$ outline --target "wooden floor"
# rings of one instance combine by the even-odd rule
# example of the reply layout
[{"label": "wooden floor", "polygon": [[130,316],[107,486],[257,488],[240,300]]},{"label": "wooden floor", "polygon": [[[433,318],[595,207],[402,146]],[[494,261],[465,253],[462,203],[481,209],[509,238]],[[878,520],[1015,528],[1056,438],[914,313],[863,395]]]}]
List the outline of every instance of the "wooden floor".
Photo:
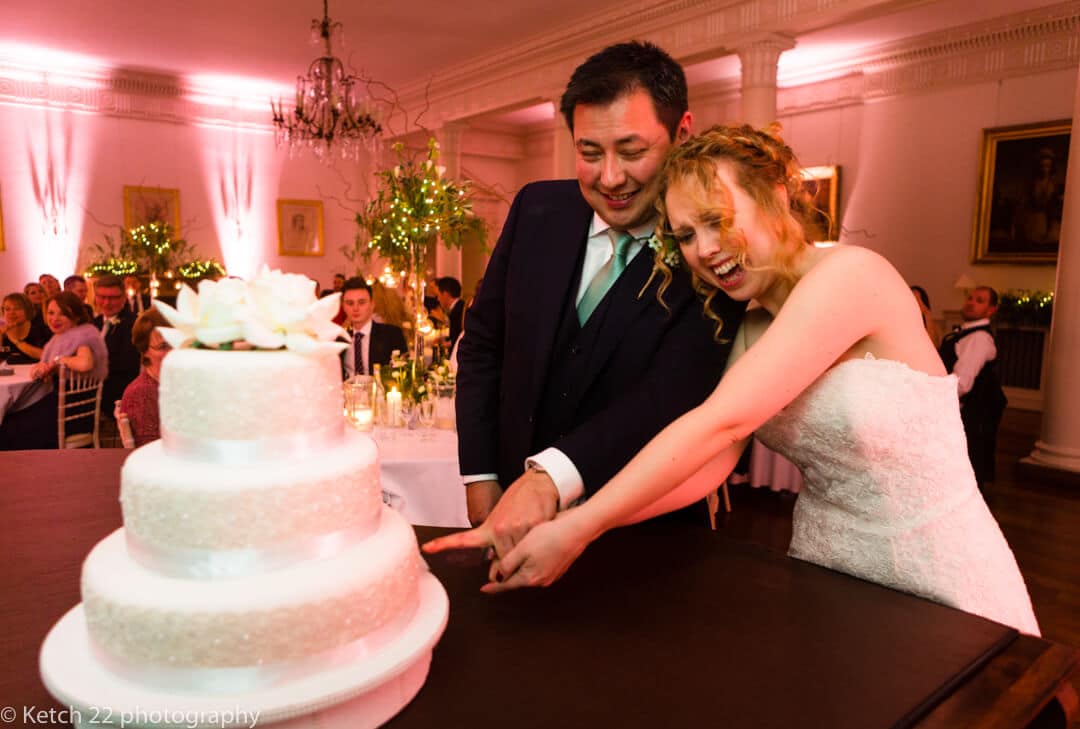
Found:
[{"label": "wooden floor", "polygon": [[[1030,592],[1043,635],[1046,639],[1080,647],[1080,487],[1073,478],[1070,486],[1053,477],[1034,475],[1018,461],[1029,454],[1039,434],[1041,413],[1007,409],[999,434],[997,460],[997,480],[986,495],[987,502],[1013,550]],[[796,496],[790,493],[736,486],[731,489],[732,513],[718,516],[718,528],[733,536],[785,553],[791,536],[791,515]],[[1080,692],[1079,674],[1072,679]],[[1080,729],[1080,716],[1071,726]]]}]

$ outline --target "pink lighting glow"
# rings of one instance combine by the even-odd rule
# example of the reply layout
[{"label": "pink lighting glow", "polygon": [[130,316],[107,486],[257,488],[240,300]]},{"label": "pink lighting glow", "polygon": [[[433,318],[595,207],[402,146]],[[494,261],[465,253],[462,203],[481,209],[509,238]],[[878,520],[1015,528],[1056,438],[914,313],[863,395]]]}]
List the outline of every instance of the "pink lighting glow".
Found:
[{"label": "pink lighting glow", "polygon": [[40,108],[14,113],[11,109],[0,115],[0,134],[12,141],[11,151],[19,156],[19,163],[5,179],[4,196],[4,220],[8,252],[14,259],[12,273],[28,282],[44,271],[62,277],[75,271],[83,224],[92,133],[91,119],[86,116]]}]

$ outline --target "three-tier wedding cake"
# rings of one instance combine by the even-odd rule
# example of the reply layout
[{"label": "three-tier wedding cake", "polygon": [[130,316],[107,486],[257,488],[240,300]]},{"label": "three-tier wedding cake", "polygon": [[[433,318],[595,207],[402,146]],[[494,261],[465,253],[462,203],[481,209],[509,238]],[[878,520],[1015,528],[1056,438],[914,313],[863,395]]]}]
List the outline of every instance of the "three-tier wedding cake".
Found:
[{"label": "three-tier wedding cake", "polygon": [[[415,695],[426,677],[431,650],[446,624],[446,594],[421,560],[413,530],[400,515],[382,504],[377,450],[369,437],[344,427],[338,347],[330,342],[336,301],[320,300],[297,278],[266,272],[253,282],[203,283],[198,296],[186,291],[175,310],[163,307],[175,329],[161,331],[178,349],[165,358],[160,381],[161,439],[132,452],[123,466],[120,489],[124,526],[96,545],[82,565],[82,602],[57,624],[42,647],[41,666],[45,684],[62,703],[94,710],[100,724],[105,706],[118,726],[166,724],[170,712],[207,725],[219,725],[230,710],[241,725],[257,715],[261,726],[322,711],[321,726],[338,711],[345,726],[374,726],[388,719]],[[235,351],[238,341],[264,348]]]}]

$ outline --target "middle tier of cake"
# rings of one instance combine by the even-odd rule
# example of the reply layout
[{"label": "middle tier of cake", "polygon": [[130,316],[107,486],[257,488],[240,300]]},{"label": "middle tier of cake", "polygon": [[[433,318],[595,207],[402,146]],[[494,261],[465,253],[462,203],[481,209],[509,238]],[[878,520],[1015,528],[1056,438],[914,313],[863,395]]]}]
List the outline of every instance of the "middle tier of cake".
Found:
[{"label": "middle tier of cake", "polygon": [[121,504],[129,541],[142,561],[156,560],[161,571],[172,572],[171,563],[192,564],[201,552],[242,552],[255,550],[300,551],[329,536],[339,535],[348,541],[374,530],[382,504],[377,448],[369,436],[349,430],[340,446],[292,460],[224,466],[176,457],[166,452],[159,440],[133,451],[123,466],[121,478]]}]

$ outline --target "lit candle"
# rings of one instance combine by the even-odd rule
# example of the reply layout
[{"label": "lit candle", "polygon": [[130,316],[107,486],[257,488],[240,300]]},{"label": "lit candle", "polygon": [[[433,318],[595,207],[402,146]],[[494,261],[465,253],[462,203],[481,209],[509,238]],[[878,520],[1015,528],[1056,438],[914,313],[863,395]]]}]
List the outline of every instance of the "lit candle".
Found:
[{"label": "lit candle", "polygon": [[396,426],[400,424],[402,409],[402,398],[401,394],[397,389],[395,385],[386,395],[387,411],[389,425]]}]

